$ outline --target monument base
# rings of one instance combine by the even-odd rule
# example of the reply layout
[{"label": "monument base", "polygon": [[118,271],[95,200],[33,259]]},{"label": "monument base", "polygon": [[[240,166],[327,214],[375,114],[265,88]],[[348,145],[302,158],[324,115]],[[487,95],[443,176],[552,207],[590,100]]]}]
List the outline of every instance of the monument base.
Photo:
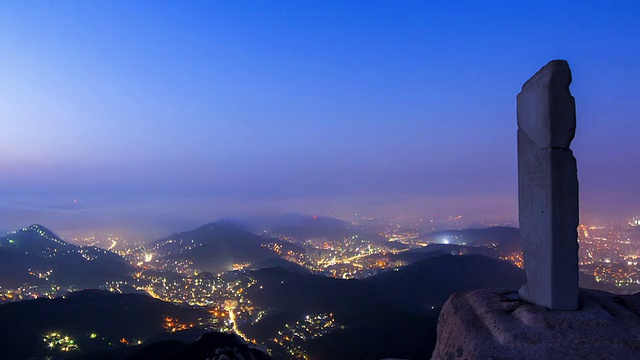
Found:
[{"label": "monument base", "polygon": [[519,298],[535,305],[539,305],[544,306],[552,310],[576,310],[578,307],[578,288],[576,287],[574,291],[576,296],[567,296],[571,291],[571,289],[565,289],[563,296],[554,296],[556,297],[549,296],[545,299],[537,299],[532,297],[527,284],[524,284],[518,291]]},{"label": "monument base", "polygon": [[519,359],[527,360],[554,359],[638,359],[640,355],[640,293],[633,295],[616,295],[600,291],[580,289],[579,309],[575,311],[554,311],[522,301],[515,290],[483,289],[472,291],[454,293],[445,304],[440,315],[437,333],[438,339],[432,359]]}]

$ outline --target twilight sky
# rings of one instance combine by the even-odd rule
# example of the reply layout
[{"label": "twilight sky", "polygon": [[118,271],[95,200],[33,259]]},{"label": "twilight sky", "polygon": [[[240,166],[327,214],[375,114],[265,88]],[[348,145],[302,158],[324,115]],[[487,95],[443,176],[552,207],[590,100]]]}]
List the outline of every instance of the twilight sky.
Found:
[{"label": "twilight sky", "polygon": [[339,216],[408,214],[428,217],[460,214],[473,220],[517,219],[516,129],[515,97],[523,83],[550,59],[567,59],[573,71],[572,91],[577,103],[578,130],[573,146],[578,162],[583,220],[640,216],[640,95],[640,2],[634,1],[474,1],[192,1],[0,1],[0,229],[12,229],[36,222],[57,229],[113,225],[178,226],[209,222],[217,218],[245,214],[300,212]]}]

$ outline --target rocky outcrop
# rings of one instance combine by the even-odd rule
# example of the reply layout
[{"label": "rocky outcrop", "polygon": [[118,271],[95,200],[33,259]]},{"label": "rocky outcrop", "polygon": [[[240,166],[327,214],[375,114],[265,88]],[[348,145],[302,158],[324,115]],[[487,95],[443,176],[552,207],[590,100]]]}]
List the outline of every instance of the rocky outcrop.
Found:
[{"label": "rocky outcrop", "polygon": [[454,293],[444,305],[438,321],[438,339],[432,359],[520,359],[525,360],[560,359],[640,359],[640,294],[620,296],[604,292],[581,289],[579,295],[579,307],[577,311],[554,311],[522,301],[514,290],[499,290],[484,289],[472,291]]}]

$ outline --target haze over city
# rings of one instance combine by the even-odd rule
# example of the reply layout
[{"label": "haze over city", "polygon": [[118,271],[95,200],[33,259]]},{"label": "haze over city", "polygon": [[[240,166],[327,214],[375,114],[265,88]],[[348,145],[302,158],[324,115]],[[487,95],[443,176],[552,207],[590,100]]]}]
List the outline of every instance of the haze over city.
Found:
[{"label": "haze over city", "polygon": [[130,227],[159,235],[227,217],[287,213],[321,214],[349,220],[358,216],[404,216],[429,219],[460,215],[471,221],[515,224],[517,217],[517,187],[515,98],[523,82],[550,59],[567,59],[573,71],[572,93],[576,99],[577,135],[572,147],[579,165],[581,219],[599,220],[624,219],[640,215],[639,121],[640,107],[636,89],[640,80],[639,9],[636,1],[539,1],[526,4],[496,1],[474,2],[391,2],[385,1],[225,2],[23,1],[0,3],[0,135],[0,230],[11,230],[37,222],[58,230],[112,226]]}]

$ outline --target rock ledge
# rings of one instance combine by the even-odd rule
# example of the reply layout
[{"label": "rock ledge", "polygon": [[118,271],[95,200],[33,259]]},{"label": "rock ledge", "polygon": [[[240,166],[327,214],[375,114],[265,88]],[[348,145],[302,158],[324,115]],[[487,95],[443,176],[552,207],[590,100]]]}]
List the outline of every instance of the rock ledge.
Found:
[{"label": "rock ledge", "polygon": [[515,290],[482,289],[472,291],[453,293],[444,306],[438,321],[438,339],[432,359],[521,359],[525,360],[556,359],[640,359],[640,293],[633,295],[616,295],[599,291],[581,289],[579,296],[579,309],[575,311],[554,311],[522,301]]}]

